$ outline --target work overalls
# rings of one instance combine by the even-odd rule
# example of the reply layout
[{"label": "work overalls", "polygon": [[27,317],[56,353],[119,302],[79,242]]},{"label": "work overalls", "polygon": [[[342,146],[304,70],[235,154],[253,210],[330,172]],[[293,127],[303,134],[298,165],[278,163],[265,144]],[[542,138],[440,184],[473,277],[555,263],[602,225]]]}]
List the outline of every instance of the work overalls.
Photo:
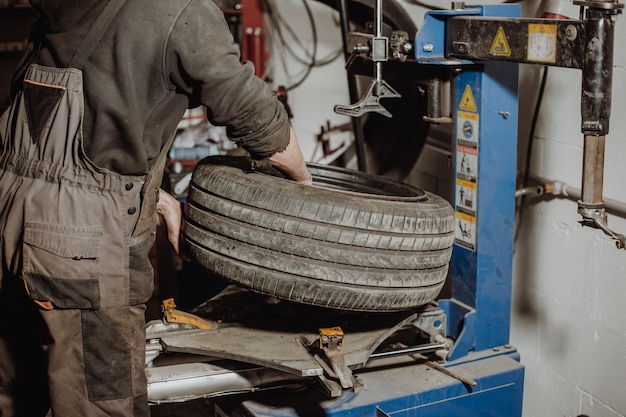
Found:
[{"label": "work overalls", "polygon": [[145,372],[145,303],[151,296],[153,288],[153,271],[148,255],[156,236],[156,203],[167,150],[166,146],[149,174],[144,176],[126,176],[95,166],[84,154],[82,129],[84,106],[81,66],[79,62],[72,68],[52,68],[31,64],[26,73],[22,90],[0,120],[0,218],[2,275],[0,282],[0,417],[45,415],[48,387],[52,412],[56,417],[129,416],[149,416]]}]

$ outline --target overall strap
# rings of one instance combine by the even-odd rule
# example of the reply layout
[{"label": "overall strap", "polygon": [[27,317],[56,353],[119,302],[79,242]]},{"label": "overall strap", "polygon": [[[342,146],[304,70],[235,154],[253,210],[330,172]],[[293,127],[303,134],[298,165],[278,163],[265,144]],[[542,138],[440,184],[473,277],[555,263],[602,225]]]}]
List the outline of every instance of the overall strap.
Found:
[{"label": "overall strap", "polygon": [[68,65],[70,67],[81,69],[88,57],[89,57],[113,19],[126,0],[109,0],[91,28],[74,53]]}]

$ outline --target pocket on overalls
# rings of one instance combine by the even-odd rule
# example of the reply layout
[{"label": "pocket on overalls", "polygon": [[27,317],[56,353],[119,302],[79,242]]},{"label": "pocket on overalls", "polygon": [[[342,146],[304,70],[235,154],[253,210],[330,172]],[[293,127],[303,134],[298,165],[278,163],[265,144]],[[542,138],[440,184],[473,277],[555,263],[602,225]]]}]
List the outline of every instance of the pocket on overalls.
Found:
[{"label": "pocket on overalls", "polygon": [[156,240],[156,233],[152,231],[147,239],[129,247],[129,303],[131,306],[145,303],[152,297],[154,288],[154,270],[149,258],[149,254]]},{"label": "pocket on overalls", "polygon": [[26,223],[24,228],[23,249],[23,276],[32,300],[51,302],[54,307],[64,308],[95,309],[100,308],[99,268],[100,247],[103,235],[103,230],[96,228],[92,228],[32,223]]}]

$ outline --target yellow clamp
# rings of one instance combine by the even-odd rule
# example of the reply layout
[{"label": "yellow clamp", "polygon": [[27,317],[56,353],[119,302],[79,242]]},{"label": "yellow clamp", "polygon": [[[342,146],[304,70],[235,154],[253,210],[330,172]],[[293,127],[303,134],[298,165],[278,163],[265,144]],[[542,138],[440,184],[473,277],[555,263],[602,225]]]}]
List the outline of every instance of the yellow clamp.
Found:
[{"label": "yellow clamp", "polygon": [[344,333],[340,327],[336,326],[335,327],[325,328],[320,328],[319,331],[320,339],[319,337],[320,345],[320,349],[326,346],[332,349],[343,345],[343,341]]},{"label": "yellow clamp", "polygon": [[166,321],[170,323],[188,324],[203,330],[207,330],[213,327],[211,323],[193,314],[177,310],[173,297],[162,301],[162,308]]}]

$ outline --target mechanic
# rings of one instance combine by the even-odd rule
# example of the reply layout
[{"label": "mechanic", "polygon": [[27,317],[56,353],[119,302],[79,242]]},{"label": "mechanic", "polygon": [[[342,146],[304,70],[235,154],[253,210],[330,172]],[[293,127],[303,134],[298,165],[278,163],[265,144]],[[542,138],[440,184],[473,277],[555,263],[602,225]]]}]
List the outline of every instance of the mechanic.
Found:
[{"label": "mechanic", "polygon": [[255,76],[252,63],[240,63],[240,55],[221,10],[210,0],[30,0],[39,17],[26,50],[14,76],[11,105],[0,120],[0,221],[2,274],[0,280],[0,413],[2,417],[51,415],[67,417],[120,416],[150,416],[145,373],[145,304],[153,293],[153,272],[148,255],[156,237],[157,213],[162,215],[168,230],[168,238],[178,252],[182,217],[179,202],[160,188],[167,153],[185,109],[204,105],[212,124],[227,126],[229,136],[256,159],[268,158],[271,164],[295,181],[311,185],[311,177],[284,108],[266,84]]}]

